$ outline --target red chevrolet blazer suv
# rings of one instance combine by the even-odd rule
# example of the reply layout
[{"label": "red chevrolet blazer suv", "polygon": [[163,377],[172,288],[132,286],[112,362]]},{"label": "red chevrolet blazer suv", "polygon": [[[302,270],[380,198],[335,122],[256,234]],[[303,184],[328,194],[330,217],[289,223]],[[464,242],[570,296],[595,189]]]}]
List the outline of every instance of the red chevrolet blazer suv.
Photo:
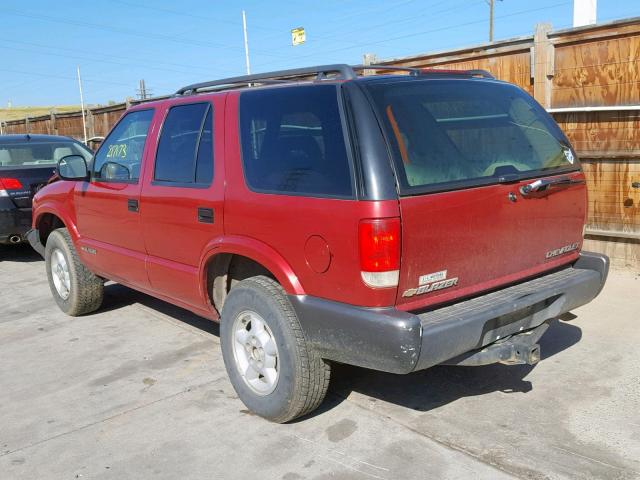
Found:
[{"label": "red chevrolet blazer suv", "polygon": [[231,78],[186,86],[169,98],[138,105],[125,112],[90,161],[79,155],[66,156],[57,164],[60,179],[35,195],[30,244],[43,255],[53,297],[65,314],[84,315],[100,308],[105,280],[115,281],[219,322],[224,365],[241,400],[254,412],[275,422],[285,422],[317,409],[326,394],[332,361],[401,374],[439,365],[534,364],[541,358],[538,341],[552,319],[590,301],[600,293],[608,272],[608,257],[581,251],[587,210],[586,180],[573,148],[551,117],[526,92],[483,71],[444,71],[366,66],[367,70],[385,70],[382,75],[361,75],[358,66],[330,65]]}]

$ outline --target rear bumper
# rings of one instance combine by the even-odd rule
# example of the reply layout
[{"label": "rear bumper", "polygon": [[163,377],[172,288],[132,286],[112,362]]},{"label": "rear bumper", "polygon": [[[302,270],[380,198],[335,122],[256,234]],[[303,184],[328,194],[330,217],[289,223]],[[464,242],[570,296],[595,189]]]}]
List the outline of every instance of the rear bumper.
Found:
[{"label": "rear bumper", "polygon": [[560,315],[589,302],[599,294],[606,280],[609,264],[607,256],[582,251],[579,259],[567,268],[451,305],[417,314],[401,311],[394,308],[371,308],[357,307],[308,296],[290,296],[308,341],[325,359],[393,373],[405,373],[430,367],[481,349],[507,337],[529,331]]},{"label": "rear bumper", "polygon": [[0,244],[6,243],[10,243],[9,238],[14,235],[19,235],[23,240],[26,233],[29,229],[31,225],[32,211],[30,208],[17,208],[9,198],[0,197]]}]

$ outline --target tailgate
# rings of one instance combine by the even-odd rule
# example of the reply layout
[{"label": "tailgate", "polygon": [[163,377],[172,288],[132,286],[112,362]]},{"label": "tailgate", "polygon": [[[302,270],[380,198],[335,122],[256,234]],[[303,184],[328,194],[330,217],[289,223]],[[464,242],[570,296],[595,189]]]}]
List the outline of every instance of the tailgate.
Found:
[{"label": "tailgate", "polygon": [[[549,270],[576,259],[580,246],[586,210],[586,190],[583,184],[558,188],[536,197],[521,197],[519,187],[531,182],[521,182],[513,185],[494,185],[401,199],[402,237],[401,267],[397,303],[408,309],[418,308],[487,290]],[[575,173],[573,178],[582,178],[582,173]],[[512,194],[516,195],[516,201],[511,200]]]},{"label": "tailgate", "polygon": [[453,300],[521,280],[570,262],[578,257],[586,215],[586,187],[579,163],[567,139],[548,113],[524,91],[508,83],[476,78],[422,79],[418,77],[373,82],[368,88],[391,150],[400,194],[402,241],[397,306],[409,310]]}]

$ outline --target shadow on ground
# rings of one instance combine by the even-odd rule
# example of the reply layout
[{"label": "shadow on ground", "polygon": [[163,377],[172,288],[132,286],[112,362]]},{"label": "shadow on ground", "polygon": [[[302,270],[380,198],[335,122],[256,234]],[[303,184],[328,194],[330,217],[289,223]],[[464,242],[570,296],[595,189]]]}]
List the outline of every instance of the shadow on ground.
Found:
[{"label": "shadow on ground", "polygon": [[32,262],[43,261],[43,259],[27,242],[15,245],[0,245],[0,262],[8,261],[11,262]]},{"label": "shadow on ground", "polygon": [[[343,400],[352,392],[357,392],[370,397],[375,400],[380,400],[423,412],[429,411],[453,402],[461,398],[486,394],[498,391],[505,393],[527,393],[533,389],[534,385],[524,378],[536,367],[525,365],[508,365],[495,364],[477,367],[438,366],[426,370],[406,375],[395,375],[344,365],[335,365],[332,374],[330,392]],[[579,342],[582,336],[581,329],[564,321],[552,320],[549,328],[540,341],[542,358],[542,362]]]},{"label": "shadow on ground", "polygon": [[[429,411],[448,404],[461,398],[486,394],[498,391],[505,393],[528,393],[535,386],[524,378],[536,367],[525,365],[510,366],[498,364],[476,367],[437,366],[426,370],[406,375],[390,374],[334,363],[328,397],[323,404],[312,416],[318,415],[335,407],[348,397],[351,392],[357,392],[370,397],[373,401],[380,400],[423,412]],[[165,302],[118,284],[108,284],[105,288],[105,299],[100,312],[114,310],[136,303],[219,337],[219,327],[217,323]],[[540,341],[542,362],[579,342],[582,336],[581,329],[567,322],[576,318],[573,314],[566,314],[559,320],[551,320],[549,328]]]},{"label": "shadow on ground", "polygon": [[106,312],[119,309],[123,307],[137,303],[152,310],[156,311],[176,320],[192,326],[208,333],[219,337],[219,324],[213,321],[199,316],[189,311],[124,286],[112,282],[105,284],[104,300],[99,312]]}]

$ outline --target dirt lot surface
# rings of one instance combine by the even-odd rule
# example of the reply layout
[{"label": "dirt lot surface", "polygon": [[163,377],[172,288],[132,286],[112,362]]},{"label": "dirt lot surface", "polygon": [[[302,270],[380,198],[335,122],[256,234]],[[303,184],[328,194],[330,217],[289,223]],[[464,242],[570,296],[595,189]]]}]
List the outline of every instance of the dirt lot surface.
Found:
[{"label": "dirt lot surface", "polygon": [[50,296],[42,260],[30,248],[0,248],[0,477],[4,480],[97,478],[166,479],[411,479],[590,478],[623,479],[640,478],[640,274],[614,270],[601,297],[553,324],[541,340],[542,360],[537,366],[437,367],[403,377],[343,366],[336,366],[328,398],[316,414],[289,425],[273,425],[246,412],[227,379],[221,357],[217,325],[158,300],[114,284],[107,285],[105,305],[97,314],[71,319],[60,312]]}]

